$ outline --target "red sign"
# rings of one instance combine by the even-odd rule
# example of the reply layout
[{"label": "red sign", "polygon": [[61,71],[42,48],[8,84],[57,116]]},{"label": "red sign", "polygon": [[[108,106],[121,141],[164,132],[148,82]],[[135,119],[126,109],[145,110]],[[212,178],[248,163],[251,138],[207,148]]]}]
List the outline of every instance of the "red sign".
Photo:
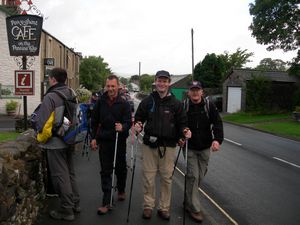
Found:
[{"label": "red sign", "polygon": [[20,71],[15,71],[15,95],[24,95],[22,96],[29,95],[34,95],[34,71],[28,70],[18,70]]}]

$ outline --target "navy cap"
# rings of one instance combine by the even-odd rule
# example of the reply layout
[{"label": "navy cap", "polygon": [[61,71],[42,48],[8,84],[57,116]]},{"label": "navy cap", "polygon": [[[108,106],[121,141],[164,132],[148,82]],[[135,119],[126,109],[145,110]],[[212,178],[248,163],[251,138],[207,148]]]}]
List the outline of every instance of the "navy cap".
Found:
[{"label": "navy cap", "polygon": [[202,84],[198,81],[192,81],[189,86],[189,89],[195,88],[202,89]]},{"label": "navy cap", "polygon": [[155,76],[157,78],[161,77],[165,77],[170,79],[170,75],[168,71],[162,70],[160,71],[158,71]]}]

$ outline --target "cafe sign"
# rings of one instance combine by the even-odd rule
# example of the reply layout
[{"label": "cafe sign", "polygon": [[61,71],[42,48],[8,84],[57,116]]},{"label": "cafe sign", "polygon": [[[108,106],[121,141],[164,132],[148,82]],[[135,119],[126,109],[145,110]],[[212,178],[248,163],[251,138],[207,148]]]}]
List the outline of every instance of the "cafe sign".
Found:
[{"label": "cafe sign", "polygon": [[10,56],[38,56],[39,54],[40,41],[42,28],[43,18],[35,15],[17,15],[11,16],[6,18],[6,23],[7,31]]}]

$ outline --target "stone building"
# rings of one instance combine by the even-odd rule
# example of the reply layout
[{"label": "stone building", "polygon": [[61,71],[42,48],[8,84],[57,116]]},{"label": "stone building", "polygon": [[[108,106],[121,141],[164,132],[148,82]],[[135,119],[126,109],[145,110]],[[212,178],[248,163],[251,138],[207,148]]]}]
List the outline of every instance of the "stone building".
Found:
[{"label": "stone building", "polygon": [[[40,46],[39,56],[31,57],[27,58],[29,70],[34,70],[34,95],[27,96],[27,112],[29,116],[41,101],[48,87],[48,74],[50,69],[54,67],[61,67],[67,70],[68,74],[67,84],[74,89],[79,88],[79,66],[81,57],[81,53],[75,52],[74,49],[68,47],[63,43],[45,30],[42,30]],[[5,103],[11,99],[19,102],[19,106],[16,113],[23,116],[23,105],[22,96],[15,96],[14,93],[14,74],[16,70],[20,70],[21,57],[10,56],[8,44],[6,25],[6,17],[13,14],[14,11],[2,4],[8,1],[2,1],[0,5],[0,114],[6,114]]]},{"label": "stone building", "polygon": [[247,87],[247,83],[255,77],[260,76],[270,81],[272,85],[272,89],[274,93],[272,96],[268,96],[269,101],[273,102],[274,107],[280,108],[284,108],[286,106],[292,105],[292,98],[294,91],[300,88],[300,79],[294,76],[289,76],[288,72],[276,71],[262,71],[250,69],[234,69],[229,72],[228,77],[225,77],[223,84],[223,106],[224,112],[232,113],[242,111],[246,111],[246,103]]}]

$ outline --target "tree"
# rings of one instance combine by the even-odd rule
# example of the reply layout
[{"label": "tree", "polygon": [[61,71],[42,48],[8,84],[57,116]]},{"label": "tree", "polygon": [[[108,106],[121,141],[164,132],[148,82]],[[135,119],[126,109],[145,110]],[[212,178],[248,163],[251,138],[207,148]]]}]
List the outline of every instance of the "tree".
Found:
[{"label": "tree", "polygon": [[194,73],[195,75],[194,79],[201,81],[205,87],[214,88],[221,87],[221,82],[225,75],[227,75],[231,68],[241,68],[248,62],[250,62],[249,58],[254,55],[246,49],[242,51],[239,47],[234,53],[230,54],[226,51],[222,55],[211,54],[207,54],[203,60],[203,61],[198,63],[195,67]]},{"label": "tree", "polygon": [[241,50],[241,48],[237,48],[236,52],[230,54],[226,51],[225,50],[224,54],[219,55],[218,58],[219,56],[224,63],[225,69],[225,70],[223,75],[227,75],[231,68],[241,68],[247,63],[252,61],[249,58],[253,56],[255,54],[252,52],[248,52],[248,49]]},{"label": "tree", "polygon": [[152,85],[154,81],[154,76],[148,75],[149,74],[144,74],[140,76],[140,90],[141,90],[148,93],[149,92],[152,90]]},{"label": "tree", "polygon": [[260,70],[267,71],[265,70],[282,71],[286,71],[287,69],[286,67],[287,63],[279,59],[276,59],[274,60],[270,58],[265,58],[261,60],[259,65],[255,68],[258,70]]},{"label": "tree", "polygon": [[195,67],[194,72],[194,79],[202,82],[204,86],[204,87],[211,88],[215,88],[220,87],[221,83],[220,82],[222,78],[225,68],[224,61],[220,60],[222,59],[215,54],[213,53],[211,54],[207,54],[203,60],[203,61],[198,63]]},{"label": "tree", "polygon": [[101,89],[105,84],[105,80],[110,73],[111,75],[111,71],[109,67],[108,69],[108,64],[104,62],[104,60],[101,56],[95,57],[97,56],[88,56],[90,57],[86,57],[81,61],[80,66],[79,72],[80,84],[81,84],[88,89],[92,91],[97,91]]},{"label": "tree", "polygon": [[297,55],[294,62],[299,63],[300,57],[300,49],[299,51],[300,43],[300,25],[299,14],[300,16],[299,0],[255,0],[255,3],[250,3],[249,11],[253,18],[252,22],[249,28],[252,32],[252,36],[254,36],[259,44],[269,45],[267,48],[269,51],[277,49],[281,49],[284,51],[289,51],[298,49],[298,57]]}]

